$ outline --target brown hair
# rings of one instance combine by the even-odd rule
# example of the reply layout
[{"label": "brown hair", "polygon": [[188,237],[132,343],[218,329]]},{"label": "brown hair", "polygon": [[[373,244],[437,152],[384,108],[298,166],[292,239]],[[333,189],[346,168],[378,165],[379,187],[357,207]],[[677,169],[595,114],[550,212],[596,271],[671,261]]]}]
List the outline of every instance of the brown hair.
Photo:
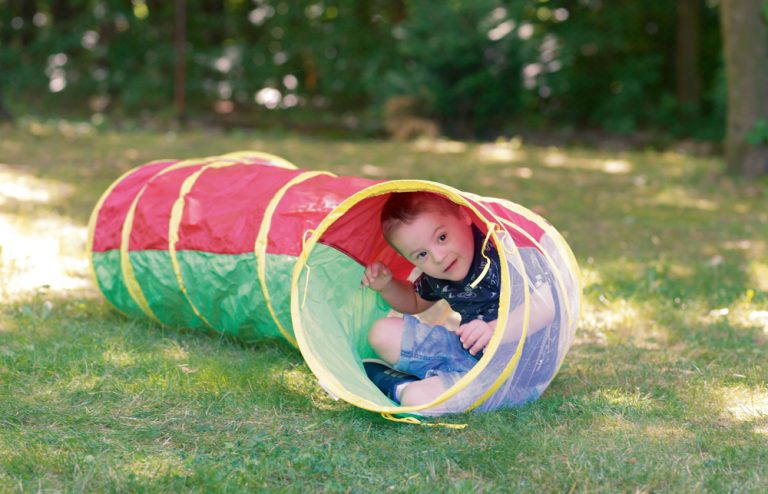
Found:
[{"label": "brown hair", "polygon": [[400,192],[392,193],[383,206],[380,218],[383,235],[389,241],[390,236],[401,223],[409,223],[419,215],[427,211],[437,211],[452,214],[458,217],[461,215],[461,206],[438,194],[422,191],[415,192]]}]

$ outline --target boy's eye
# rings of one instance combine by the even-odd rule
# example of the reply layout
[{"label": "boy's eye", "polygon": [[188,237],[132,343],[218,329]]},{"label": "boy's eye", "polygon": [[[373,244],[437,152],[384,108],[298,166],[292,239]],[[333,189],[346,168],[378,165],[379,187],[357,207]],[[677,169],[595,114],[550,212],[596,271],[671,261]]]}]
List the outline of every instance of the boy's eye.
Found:
[{"label": "boy's eye", "polygon": [[440,235],[439,238],[440,241],[445,241],[447,237],[447,234],[444,233]]},{"label": "boy's eye", "polygon": [[427,253],[426,251],[422,251],[418,253],[417,252],[416,257],[418,259],[422,259],[426,257]]}]

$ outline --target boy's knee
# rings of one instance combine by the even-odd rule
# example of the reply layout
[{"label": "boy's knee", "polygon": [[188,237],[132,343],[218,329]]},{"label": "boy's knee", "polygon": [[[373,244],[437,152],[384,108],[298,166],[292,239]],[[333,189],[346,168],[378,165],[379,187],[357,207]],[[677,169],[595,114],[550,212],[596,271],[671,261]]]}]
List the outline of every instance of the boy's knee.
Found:
[{"label": "boy's knee", "polygon": [[392,332],[394,324],[392,323],[391,318],[383,318],[376,321],[371,328],[368,335],[368,342],[374,349],[386,345],[392,338]]},{"label": "boy's knee", "polygon": [[395,363],[399,358],[400,347],[402,335],[402,318],[389,317],[377,320],[370,329],[368,336],[368,342],[375,352],[383,359],[391,363]]}]

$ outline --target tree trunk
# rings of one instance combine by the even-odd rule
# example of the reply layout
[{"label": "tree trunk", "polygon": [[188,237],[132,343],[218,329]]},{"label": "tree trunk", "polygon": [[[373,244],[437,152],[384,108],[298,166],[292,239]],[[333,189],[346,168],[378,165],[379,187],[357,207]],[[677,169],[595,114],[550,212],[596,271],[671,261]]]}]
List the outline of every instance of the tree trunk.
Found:
[{"label": "tree trunk", "polygon": [[747,138],[759,123],[768,124],[768,27],[763,12],[763,0],[721,0],[720,5],[720,16],[723,39],[725,68],[727,81],[727,120],[725,144],[726,169],[729,173],[752,177],[768,173],[768,136],[752,136],[759,138],[759,142]]},{"label": "tree trunk", "polygon": [[186,110],[185,106],[186,94],[186,37],[187,39],[186,29],[187,21],[186,4],[186,0],[176,0],[174,37],[175,57],[174,86],[174,100],[177,122],[180,127],[184,127],[186,123]]},{"label": "tree trunk", "polygon": [[0,123],[5,122],[9,122],[13,123],[14,119],[12,115],[6,108],[4,104],[2,94],[0,94]]},{"label": "tree trunk", "polygon": [[676,76],[676,90],[678,102],[685,110],[696,111],[700,103],[701,96],[700,47],[701,14],[702,0],[677,0],[677,21],[675,66]]}]

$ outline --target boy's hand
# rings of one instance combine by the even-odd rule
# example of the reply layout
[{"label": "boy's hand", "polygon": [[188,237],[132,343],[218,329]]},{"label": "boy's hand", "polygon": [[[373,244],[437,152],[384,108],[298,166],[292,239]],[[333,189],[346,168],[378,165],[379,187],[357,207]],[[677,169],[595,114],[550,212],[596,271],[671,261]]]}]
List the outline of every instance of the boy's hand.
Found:
[{"label": "boy's hand", "polygon": [[387,266],[382,263],[377,261],[367,266],[362,281],[363,285],[376,291],[380,291],[388,285],[392,280],[392,272]]},{"label": "boy's hand", "polygon": [[460,326],[456,333],[459,336],[463,346],[471,355],[475,355],[486,347],[493,335],[496,321],[489,323],[478,319],[469,322]]}]

